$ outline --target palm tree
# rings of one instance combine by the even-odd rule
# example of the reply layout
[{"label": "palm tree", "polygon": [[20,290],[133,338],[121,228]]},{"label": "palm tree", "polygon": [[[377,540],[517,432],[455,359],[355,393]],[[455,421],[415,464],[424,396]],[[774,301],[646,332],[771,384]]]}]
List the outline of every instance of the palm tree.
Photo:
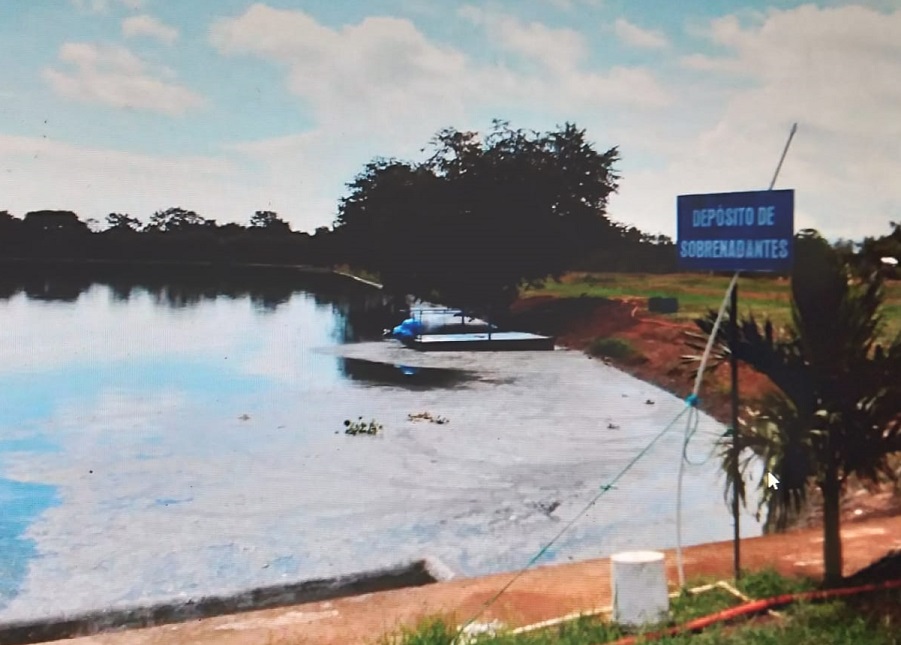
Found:
[{"label": "palm tree", "polygon": [[[878,272],[863,280],[855,279],[838,255],[816,231],[803,231],[796,239],[796,266],[792,276],[792,320],[780,334],[767,319],[762,326],[752,315],[741,319],[735,351],[736,358],[769,378],[776,388],[739,426],[738,437],[741,448],[739,495],[744,500],[743,474],[755,458],[781,481],[776,491],[760,480],[761,505],[767,508],[766,528],[782,530],[796,517],[806,501],[808,486],[812,481],[822,493],[825,583],[835,584],[842,580],[842,557],[840,528],[840,502],[845,483],[851,475],[869,483],[897,476],[889,466],[889,456],[901,450],[901,333],[885,347],[877,341],[883,329],[881,309],[884,298],[884,279]],[[733,485],[735,455],[728,448],[722,451],[729,488]],[[712,312],[696,322],[702,331],[711,334],[716,314]],[[730,350],[724,332],[718,339],[718,359],[728,358]]]}]

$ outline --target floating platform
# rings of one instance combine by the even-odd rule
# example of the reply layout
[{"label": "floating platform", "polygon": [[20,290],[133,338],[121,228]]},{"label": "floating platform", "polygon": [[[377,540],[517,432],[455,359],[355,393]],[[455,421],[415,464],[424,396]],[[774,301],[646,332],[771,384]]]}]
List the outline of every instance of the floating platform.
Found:
[{"label": "floating platform", "polygon": [[554,350],[554,338],[550,337],[523,332],[494,332],[490,333],[425,334],[403,341],[406,346],[422,351],[545,351]]}]

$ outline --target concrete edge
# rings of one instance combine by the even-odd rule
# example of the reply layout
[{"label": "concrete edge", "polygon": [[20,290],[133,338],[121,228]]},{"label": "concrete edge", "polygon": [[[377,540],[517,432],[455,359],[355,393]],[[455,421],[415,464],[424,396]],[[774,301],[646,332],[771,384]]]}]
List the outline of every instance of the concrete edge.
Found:
[{"label": "concrete edge", "polygon": [[343,271],[334,270],[331,272],[335,275],[349,279],[357,282],[374,288],[379,290],[383,290],[384,288],[382,284],[372,281],[363,278]]},{"label": "concrete edge", "polygon": [[435,558],[428,557],[379,569],[324,579],[317,579],[257,588],[229,595],[213,595],[190,599],[164,602],[146,606],[137,606],[36,619],[12,621],[0,623],[0,642],[4,645],[23,645],[93,635],[103,632],[150,627],[226,615],[328,600],[371,593],[426,585],[454,578],[452,570]]},{"label": "concrete edge", "polygon": [[433,556],[427,556],[420,561],[430,576],[437,582],[447,582],[457,577],[454,571],[441,560]]}]

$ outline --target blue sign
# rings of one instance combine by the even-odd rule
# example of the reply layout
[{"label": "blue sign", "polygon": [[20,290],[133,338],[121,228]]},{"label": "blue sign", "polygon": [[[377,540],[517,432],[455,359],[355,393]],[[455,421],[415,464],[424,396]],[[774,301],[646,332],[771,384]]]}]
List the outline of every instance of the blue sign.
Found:
[{"label": "blue sign", "polygon": [[794,190],[767,190],[759,191],[677,196],[678,225],[677,230],[677,252],[680,267],[687,270],[761,272],[786,272],[791,269],[794,231],[793,213]]}]

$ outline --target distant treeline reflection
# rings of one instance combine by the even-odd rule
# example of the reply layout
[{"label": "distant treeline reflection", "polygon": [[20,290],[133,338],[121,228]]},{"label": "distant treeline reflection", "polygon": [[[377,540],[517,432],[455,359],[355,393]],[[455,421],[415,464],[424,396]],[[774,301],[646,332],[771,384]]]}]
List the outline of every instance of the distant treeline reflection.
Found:
[{"label": "distant treeline reflection", "polygon": [[331,308],[339,318],[342,340],[349,341],[378,338],[384,328],[392,325],[403,312],[392,299],[369,286],[330,272],[316,272],[291,267],[191,265],[181,264],[145,264],[106,262],[29,262],[0,260],[0,302],[23,294],[32,301],[75,302],[96,285],[106,286],[111,300],[124,303],[142,294],[148,294],[158,305],[176,308],[188,308],[221,298],[248,299],[260,313],[274,312],[298,293],[311,298],[317,306]]}]

